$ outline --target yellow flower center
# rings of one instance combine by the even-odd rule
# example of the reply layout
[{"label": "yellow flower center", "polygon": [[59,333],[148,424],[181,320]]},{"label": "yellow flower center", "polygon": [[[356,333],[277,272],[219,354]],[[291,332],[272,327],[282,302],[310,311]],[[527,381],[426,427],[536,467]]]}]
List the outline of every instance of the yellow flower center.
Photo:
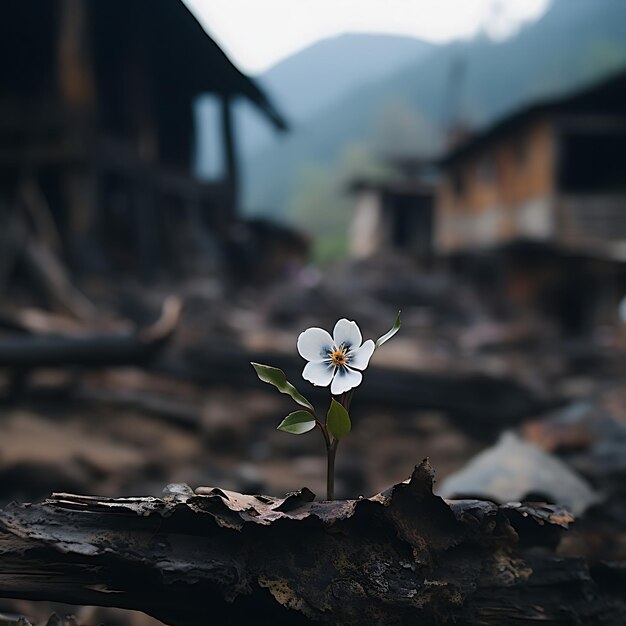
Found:
[{"label": "yellow flower center", "polygon": [[343,346],[336,350],[331,353],[330,356],[331,361],[334,366],[345,366],[347,363],[347,358]]}]

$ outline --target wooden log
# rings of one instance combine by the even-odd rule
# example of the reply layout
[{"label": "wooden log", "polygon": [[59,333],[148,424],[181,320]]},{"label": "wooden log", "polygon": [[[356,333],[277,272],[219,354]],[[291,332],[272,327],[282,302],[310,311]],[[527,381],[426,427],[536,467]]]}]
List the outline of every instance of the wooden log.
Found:
[{"label": "wooden log", "polygon": [[16,370],[27,370],[39,367],[72,366],[93,367],[140,364],[145,363],[154,357],[156,353],[172,335],[180,319],[181,303],[177,297],[169,297],[164,303],[160,317],[154,324],[137,332],[72,335],[53,334],[49,335],[14,335],[0,338],[0,367],[12,368]]},{"label": "wooden log", "polygon": [[498,506],[489,502],[472,500],[447,502],[432,493],[432,469],[426,461],[415,469],[411,479],[369,499],[317,502],[306,488],[281,499],[265,496],[250,496],[213,488],[190,489],[184,485],[170,486],[164,497],[110,498],[57,494],[38,505],[13,504],[0,511],[0,597],[110,606],[140,610],[177,626],[260,620],[264,623],[421,624],[626,624],[626,605],[595,584],[583,559],[557,557],[552,550],[572,516],[557,506],[518,503]]}]

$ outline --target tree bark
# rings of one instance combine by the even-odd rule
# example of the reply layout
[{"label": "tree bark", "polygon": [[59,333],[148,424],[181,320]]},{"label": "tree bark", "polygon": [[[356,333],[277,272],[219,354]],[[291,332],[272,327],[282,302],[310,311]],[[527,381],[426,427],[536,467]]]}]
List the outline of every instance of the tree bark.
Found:
[{"label": "tree bark", "polygon": [[57,494],[40,504],[12,504],[0,512],[0,596],[139,609],[175,626],[247,622],[296,624],[300,622],[417,624],[607,624],[626,623],[626,606],[594,582],[583,559],[557,557],[553,551],[561,532],[573,520],[565,510],[553,505],[511,504],[498,506],[489,502],[472,500],[447,502],[432,493],[432,469],[423,461],[409,480],[369,499],[315,502],[313,494],[305,489],[281,499],[264,496],[249,496],[218,489],[171,486],[163,497],[123,498],[117,499]]}]

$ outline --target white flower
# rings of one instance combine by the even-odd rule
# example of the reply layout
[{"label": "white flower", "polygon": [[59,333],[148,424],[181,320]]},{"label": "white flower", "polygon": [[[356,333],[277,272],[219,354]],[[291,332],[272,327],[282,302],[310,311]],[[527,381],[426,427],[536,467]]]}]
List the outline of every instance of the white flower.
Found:
[{"label": "white flower", "polygon": [[362,380],[361,370],[365,370],[376,347],[374,341],[368,340],[362,344],[362,335],[357,324],[344,318],[339,320],[335,325],[332,336],[326,331],[320,328],[309,328],[300,334],[297,341],[297,346],[299,354],[308,361],[302,373],[303,378],[316,386],[326,386],[331,385],[331,394],[340,395],[359,385]]}]

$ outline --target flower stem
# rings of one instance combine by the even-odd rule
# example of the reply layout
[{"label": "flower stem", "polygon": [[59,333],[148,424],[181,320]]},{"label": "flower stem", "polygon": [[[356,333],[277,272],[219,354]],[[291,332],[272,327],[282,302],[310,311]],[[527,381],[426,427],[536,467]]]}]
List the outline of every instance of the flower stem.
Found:
[{"label": "flower stem", "polygon": [[[339,440],[330,437],[326,429],[322,427],[322,431],[325,436],[327,451],[327,500],[334,500],[334,478],[336,453],[339,442]],[[347,391],[339,396],[339,402],[348,412],[350,405],[354,390]]]},{"label": "flower stem", "polygon": [[339,442],[336,438],[327,448],[327,500],[334,500],[334,480],[335,462],[337,447]]},{"label": "flower stem", "polygon": [[327,428],[324,424],[317,420],[316,421],[317,425],[320,429],[320,431],[324,439],[326,447],[328,448],[331,444],[331,440]]}]

